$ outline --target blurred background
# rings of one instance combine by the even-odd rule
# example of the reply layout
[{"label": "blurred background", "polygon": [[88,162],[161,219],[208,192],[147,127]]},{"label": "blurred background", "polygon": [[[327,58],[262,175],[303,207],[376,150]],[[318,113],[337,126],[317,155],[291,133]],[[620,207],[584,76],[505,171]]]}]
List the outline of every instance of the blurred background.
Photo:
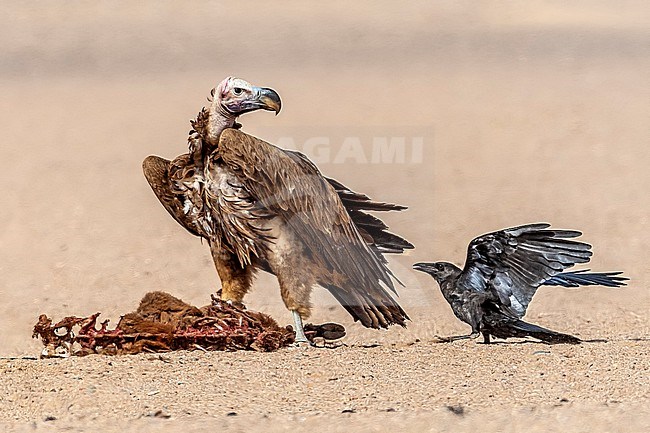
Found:
[{"label": "blurred background", "polygon": [[[141,161],[150,153],[170,158],[185,152],[189,121],[205,104],[211,88],[229,74],[278,91],[283,100],[282,114],[254,113],[241,118],[245,131],[284,146],[303,149],[317,160],[324,148],[332,156],[319,159],[322,172],[373,198],[408,205],[410,210],[382,217],[396,231],[418,247],[406,256],[391,258],[391,267],[405,285],[399,299],[414,321],[407,330],[371,331],[356,325],[322,288],[314,291],[314,322],[338,321],[348,326],[349,341],[405,341],[467,331],[453,316],[432,279],[409,269],[417,261],[450,260],[462,265],[468,241],[482,233],[538,220],[584,231],[584,240],[594,245],[593,270],[623,270],[633,279],[627,289],[541,289],[528,312],[531,321],[588,338],[646,338],[650,329],[650,265],[648,260],[650,195],[650,8],[646,1],[554,1],[324,2],[84,2],[5,2],[0,8],[0,118],[3,198],[0,210],[0,355],[36,354],[40,343],[30,340],[31,328],[41,312],[57,318],[100,312],[114,324],[150,290],[163,290],[201,306],[220,285],[206,246],[175,223],[156,200],[141,172]],[[249,307],[271,313],[282,324],[291,322],[274,279],[262,274],[248,300]],[[410,153],[415,142],[422,143],[420,157],[377,161],[370,156],[377,138],[401,137]],[[348,139],[364,152],[338,156]],[[325,145],[309,150],[303,145],[313,137],[327,138]]]}]

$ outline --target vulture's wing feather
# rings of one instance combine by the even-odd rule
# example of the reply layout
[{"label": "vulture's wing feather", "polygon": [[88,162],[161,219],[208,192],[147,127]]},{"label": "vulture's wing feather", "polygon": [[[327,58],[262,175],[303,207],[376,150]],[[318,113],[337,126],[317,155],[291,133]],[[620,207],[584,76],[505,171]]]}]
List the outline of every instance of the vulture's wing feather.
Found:
[{"label": "vulture's wing feather", "polygon": [[[337,181],[328,177],[324,178],[333,186],[351,218],[363,237],[380,258],[385,262],[382,253],[390,253],[401,254],[406,250],[415,248],[412,244],[403,238],[388,231],[388,226],[379,219],[363,211],[376,211],[405,210],[405,206],[373,201],[365,195],[352,191]],[[170,179],[169,170],[172,161],[156,156],[149,156],[143,162],[143,172],[154,193],[164,207],[175,220],[193,235],[205,237],[205,230],[199,225],[196,217],[189,214],[187,204],[192,202],[190,191],[183,191],[183,185],[176,181]],[[174,165],[179,166],[183,163],[188,167],[192,164],[187,153],[174,159]],[[287,151],[289,155],[303,161],[316,169],[306,156],[299,152]]]},{"label": "vulture's wing feather", "polygon": [[[202,230],[196,223],[196,219],[186,212],[189,198],[183,191],[173,187],[169,177],[169,168],[172,161],[153,155],[146,158],[143,162],[143,171],[146,178],[154,193],[168,213],[182,226],[192,234],[198,236],[202,236]],[[187,155],[183,155],[175,160],[176,161]]]},{"label": "vulture's wing feather", "polygon": [[380,282],[395,292],[390,272],[383,262],[371,250],[353,223],[335,190],[312,163],[305,159],[296,157],[275,146],[236,130],[228,129],[221,134],[218,149],[220,157],[261,205],[282,219],[302,242],[311,249],[311,255],[315,264],[349,279],[349,287],[342,288],[350,294],[357,292],[366,296],[376,292],[380,304],[390,299]]},{"label": "vulture's wing feather", "polygon": [[378,251],[382,253],[391,253],[400,254],[409,249],[414,249],[413,245],[405,239],[400,236],[388,231],[388,226],[378,218],[365,212],[368,211],[399,211],[407,209],[407,207],[390,203],[379,202],[371,200],[368,196],[353,191],[346,187],[336,180],[326,177],[325,179],[333,186],[347,211],[350,216],[357,227],[363,234],[367,234],[372,240],[372,246]]},{"label": "vulture's wing feather", "polygon": [[[366,213],[366,211],[399,211],[407,209],[407,207],[396,204],[372,201],[367,195],[353,191],[335,179],[324,177],[327,182],[334,188],[346,210],[361,234],[375,252],[379,255],[381,260],[386,262],[381,253],[388,253],[401,254],[406,250],[415,248],[412,244],[402,237],[388,231],[388,226],[378,218]],[[286,150],[284,151],[300,164],[305,164],[317,170],[314,164],[301,152]]]},{"label": "vulture's wing feather", "polygon": [[389,203],[377,202],[371,200],[367,195],[353,191],[335,179],[325,177],[326,179],[336,190],[344,204],[348,204],[345,206],[350,209],[356,209],[374,211],[396,211],[407,210],[406,206]]},{"label": "vulture's wing feather", "polygon": [[523,317],[530,302],[538,287],[564,270],[576,264],[588,262],[592,254],[590,244],[572,240],[582,234],[577,231],[548,229],[551,225],[540,223],[510,228],[481,236],[473,240],[469,245],[466,263],[458,283],[474,290],[490,291],[496,294],[501,302],[519,317]]}]

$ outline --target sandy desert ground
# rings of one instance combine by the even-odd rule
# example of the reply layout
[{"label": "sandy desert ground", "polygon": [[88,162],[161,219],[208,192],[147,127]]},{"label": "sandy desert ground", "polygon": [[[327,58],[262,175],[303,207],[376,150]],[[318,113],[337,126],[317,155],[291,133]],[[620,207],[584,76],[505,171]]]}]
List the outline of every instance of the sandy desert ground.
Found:
[{"label": "sandy desert ground", "polygon": [[[0,372],[0,425],[7,431],[301,431],[531,431],[650,431],[650,265],[648,260],[650,195],[650,7],[643,1],[411,2],[243,3],[86,2],[6,3],[0,22],[0,116],[3,204],[0,208]],[[284,350],[272,354],[187,352],[156,355],[36,360],[41,344],[29,337],[40,312],[56,317],[101,313],[114,322],[150,290],[163,290],[202,306],[219,285],[207,247],[179,227],[157,202],[141,174],[140,163],[149,154],[172,157],[185,151],[189,123],[215,84],[229,74],[278,90],[284,101],[282,114],[254,113],[241,118],[245,132],[309,152],[323,172],[375,198],[409,205],[409,211],[384,216],[389,225],[417,245],[408,255],[391,258],[391,267],[404,283],[399,300],[413,319],[407,329],[367,330],[354,323],[324,290],[315,290],[313,322],[337,321],[348,328],[347,346],[336,349]],[[437,344],[433,337],[468,331],[455,319],[432,280],[409,269],[413,262],[446,259],[461,264],[472,237],[503,227],[545,220],[558,227],[579,229],[594,247],[593,270],[624,270],[632,280],[624,289],[587,288],[576,290],[541,288],[526,315],[529,321],[585,338],[608,340],[574,347],[515,342],[485,346],[473,341]],[[261,275],[248,301],[249,308],[269,312],[281,323],[291,322],[272,277]],[[404,139],[405,160],[372,161],[372,142],[387,137]],[[358,140],[362,153],[339,154],[345,140]],[[304,149],[313,138],[328,140],[317,148]],[[422,154],[412,153],[419,139],[423,144]]]}]

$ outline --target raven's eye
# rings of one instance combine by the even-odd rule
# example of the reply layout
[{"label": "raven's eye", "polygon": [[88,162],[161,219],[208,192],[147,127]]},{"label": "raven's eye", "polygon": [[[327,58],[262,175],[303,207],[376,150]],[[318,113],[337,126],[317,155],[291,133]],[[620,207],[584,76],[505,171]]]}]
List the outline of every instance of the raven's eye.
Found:
[{"label": "raven's eye", "polygon": [[233,91],[235,95],[239,95],[244,91],[241,88],[235,87],[233,90]]}]

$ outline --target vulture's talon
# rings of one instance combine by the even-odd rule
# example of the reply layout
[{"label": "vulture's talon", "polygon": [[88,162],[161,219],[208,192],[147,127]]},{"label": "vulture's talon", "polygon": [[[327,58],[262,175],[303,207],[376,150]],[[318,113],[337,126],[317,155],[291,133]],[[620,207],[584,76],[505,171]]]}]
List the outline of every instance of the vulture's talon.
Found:
[{"label": "vulture's talon", "polygon": [[308,340],[297,340],[295,341],[289,345],[290,348],[299,349],[306,349],[314,347],[317,347],[314,343]]}]

